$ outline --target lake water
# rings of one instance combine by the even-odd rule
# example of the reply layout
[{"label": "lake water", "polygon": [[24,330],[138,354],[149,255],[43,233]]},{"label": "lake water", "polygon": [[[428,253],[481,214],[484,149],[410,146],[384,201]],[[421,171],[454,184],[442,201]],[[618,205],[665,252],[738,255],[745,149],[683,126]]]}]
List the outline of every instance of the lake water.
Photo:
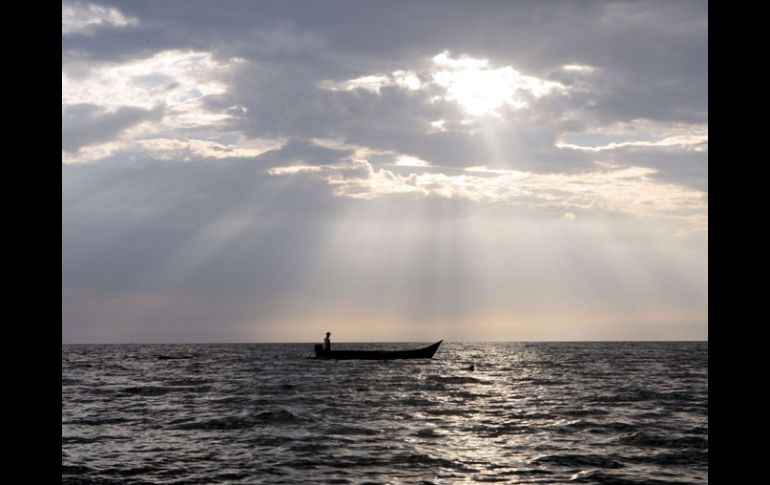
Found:
[{"label": "lake water", "polygon": [[[67,484],[362,484],[407,483],[438,484],[467,483],[611,483],[615,484],[708,483],[708,346],[707,342],[601,343],[443,343],[432,360],[374,361],[327,361],[311,359],[314,344],[150,345],[66,345],[62,347],[62,483]],[[417,348],[427,343],[403,344],[335,344],[333,348]]]}]

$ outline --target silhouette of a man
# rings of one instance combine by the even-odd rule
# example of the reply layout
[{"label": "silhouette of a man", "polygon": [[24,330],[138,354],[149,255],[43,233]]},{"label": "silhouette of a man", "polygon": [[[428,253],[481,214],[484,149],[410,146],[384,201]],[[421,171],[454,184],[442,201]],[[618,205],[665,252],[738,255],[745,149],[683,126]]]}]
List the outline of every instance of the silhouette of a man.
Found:
[{"label": "silhouette of a man", "polygon": [[330,351],[330,337],[331,333],[329,332],[327,332],[325,337],[324,339],[323,350],[326,352]]}]

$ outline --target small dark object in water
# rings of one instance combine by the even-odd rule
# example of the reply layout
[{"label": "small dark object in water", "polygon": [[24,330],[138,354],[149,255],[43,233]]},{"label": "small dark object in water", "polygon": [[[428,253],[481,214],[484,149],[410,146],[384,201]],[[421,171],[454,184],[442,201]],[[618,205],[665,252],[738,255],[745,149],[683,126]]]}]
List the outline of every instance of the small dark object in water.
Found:
[{"label": "small dark object in water", "polygon": [[159,355],[156,357],[160,360],[179,360],[190,359],[194,357],[190,355],[176,355],[178,356],[170,355]]},{"label": "small dark object in water", "polygon": [[466,370],[473,371],[475,370],[475,365],[474,363],[470,363]]},{"label": "small dark object in water", "polygon": [[316,357],[320,359],[355,360],[382,360],[405,359],[431,359],[443,341],[442,340],[422,349],[391,351],[375,350],[371,351],[355,350],[338,350],[324,351],[322,344],[316,344],[314,348]]}]

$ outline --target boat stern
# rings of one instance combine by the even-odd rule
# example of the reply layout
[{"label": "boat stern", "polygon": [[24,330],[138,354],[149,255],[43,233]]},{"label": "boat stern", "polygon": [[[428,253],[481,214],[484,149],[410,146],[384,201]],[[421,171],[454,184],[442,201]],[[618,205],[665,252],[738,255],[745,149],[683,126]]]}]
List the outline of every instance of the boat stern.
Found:
[{"label": "boat stern", "polygon": [[315,354],[316,358],[321,358],[323,354],[323,345],[321,344],[315,344],[314,349]]}]

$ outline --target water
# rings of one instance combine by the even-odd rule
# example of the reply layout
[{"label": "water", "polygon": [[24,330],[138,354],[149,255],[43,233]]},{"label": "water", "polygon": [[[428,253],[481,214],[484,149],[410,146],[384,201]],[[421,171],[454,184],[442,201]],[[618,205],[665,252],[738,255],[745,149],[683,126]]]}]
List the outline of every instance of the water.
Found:
[{"label": "water", "polygon": [[[481,483],[708,483],[708,343],[443,343],[433,360],[377,361],[319,361],[310,359],[313,344],[62,346],[62,483],[114,484],[248,484]],[[356,348],[415,348],[424,344],[356,344]]]}]

